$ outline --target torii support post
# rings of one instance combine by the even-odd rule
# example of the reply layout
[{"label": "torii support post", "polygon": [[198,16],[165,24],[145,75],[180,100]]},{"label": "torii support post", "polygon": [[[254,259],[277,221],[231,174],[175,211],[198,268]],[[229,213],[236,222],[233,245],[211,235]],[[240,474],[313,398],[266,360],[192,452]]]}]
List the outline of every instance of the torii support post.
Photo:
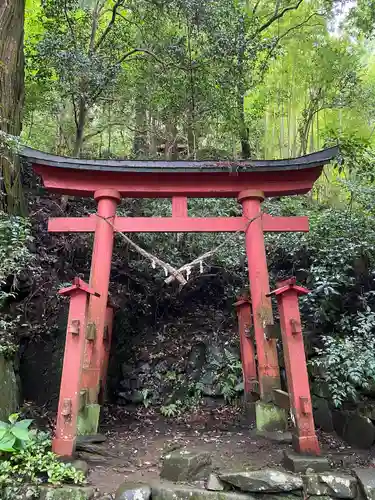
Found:
[{"label": "torii support post", "polygon": [[92,296],[89,301],[88,324],[87,330],[83,376],[81,389],[85,391],[86,405],[79,419],[79,434],[96,434],[98,430],[100,411],[99,398],[103,362],[105,358],[105,349],[104,334],[107,309],[109,284],[114,237],[114,230],[113,226],[115,218],[117,206],[121,198],[119,193],[112,189],[103,189],[95,192],[94,197],[98,204],[90,279],[90,285],[101,295],[97,297]]},{"label": "torii support post", "polygon": [[247,298],[240,297],[235,304],[237,314],[240,343],[240,347],[244,387],[244,399],[246,411],[251,419],[255,421],[254,406],[254,402],[258,399],[254,393],[259,392],[258,385],[256,365],[254,344],[250,336],[251,322],[251,315],[250,302]]},{"label": "torii support post", "polygon": [[58,455],[71,457],[74,454],[77,431],[77,422],[80,403],[80,388],[83,364],[85,341],[86,323],[87,319],[89,298],[96,295],[95,291],[79,278],[75,278],[72,286],[59,291],[60,296],[61,295],[70,297],[70,301],[63,366],[60,390],[55,436],[52,443],[52,449]]},{"label": "torii support post", "polygon": [[296,452],[313,455],[320,455],[320,449],[315,430],[314,423],[306,360],[298,302],[298,296],[310,293],[307,289],[296,285],[296,278],[291,278],[277,283],[277,289],[271,294],[276,296],[280,317],[281,329],[290,405],[294,421],[293,440],[293,446]]},{"label": "torii support post", "polygon": [[287,418],[286,411],[273,403],[273,390],[281,388],[279,367],[276,343],[276,339],[268,339],[266,333],[266,327],[273,324],[273,318],[271,300],[268,296],[269,292],[269,278],[266,257],[261,204],[264,199],[263,191],[248,190],[240,193],[237,200],[242,204],[243,214],[248,224],[245,236],[252,307],[256,348],[258,363],[258,372],[260,399],[256,404],[256,424],[258,430],[285,430],[287,425]]},{"label": "torii support post", "polygon": [[103,340],[104,344],[103,359],[101,363],[101,374],[100,378],[101,384],[100,399],[100,403],[107,401],[107,376],[111,346],[113,325],[114,307],[110,304],[108,304],[106,310],[104,333]]}]

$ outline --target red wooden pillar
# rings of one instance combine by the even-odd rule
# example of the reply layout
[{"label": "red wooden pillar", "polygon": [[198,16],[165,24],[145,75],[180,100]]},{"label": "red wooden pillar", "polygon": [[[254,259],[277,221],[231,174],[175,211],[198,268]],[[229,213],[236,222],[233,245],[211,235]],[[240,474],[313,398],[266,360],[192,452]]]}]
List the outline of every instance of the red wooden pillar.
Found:
[{"label": "red wooden pillar", "polygon": [[77,432],[77,423],[80,401],[80,389],[85,343],[85,336],[89,297],[97,294],[84,282],[78,278],[75,278],[72,286],[59,291],[59,294],[70,297],[70,301],[62,375],[55,436],[52,443],[52,448],[55,453],[62,456],[72,456],[75,450],[75,444]]},{"label": "red wooden pillar", "polygon": [[267,295],[269,291],[269,278],[266,258],[261,209],[261,203],[265,197],[261,191],[248,190],[240,193],[237,200],[242,204],[244,217],[247,219],[248,225],[245,236],[252,306],[255,337],[258,362],[258,372],[260,396],[262,401],[267,402],[273,401],[273,389],[280,388],[280,375],[276,344],[276,340],[267,338],[265,334],[265,326],[273,324],[273,318],[271,300]]},{"label": "red wooden pillar", "polygon": [[175,217],[188,217],[188,206],[187,197],[185,196],[176,196],[172,197],[172,216]]},{"label": "red wooden pillar", "polygon": [[106,388],[107,376],[111,346],[113,325],[114,310],[112,305],[108,304],[106,310],[105,323],[103,340],[104,344],[104,348],[103,357],[101,364],[101,377],[100,375],[101,383],[101,388],[102,402],[106,401],[106,395],[107,397]]},{"label": "red wooden pillar", "polygon": [[314,424],[312,407],[302,330],[298,301],[298,295],[310,293],[307,289],[296,285],[295,277],[277,283],[277,288],[272,294],[276,295],[280,317],[283,346],[291,410],[294,421],[293,442],[293,447],[297,452],[316,455],[320,454],[319,444],[316,435]]},{"label": "red wooden pillar", "polygon": [[102,374],[102,364],[105,357],[104,331],[108,298],[108,292],[112,257],[114,237],[114,229],[110,223],[114,223],[117,206],[121,198],[119,193],[112,189],[103,189],[95,192],[94,197],[98,204],[97,216],[90,279],[90,285],[99,292],[100,297],[91,297],[89,304],[89,322],[87,331],[82,388],[87,390],[88,404],[97,404],[100,388],[100,378]]},{"label": "red wooden pillar", "polygon": [[249,335],[251,326],[251,319],[250,300],[243,298],[239,298],[239,300],[234,304],[236,308],[238,323],[240,343],[241,358],[244,384],[245,403],[254,401],[254,391],[256,391],[258,383],[257,380],[257,374],[255,356],[255,351],[253,342]]}]

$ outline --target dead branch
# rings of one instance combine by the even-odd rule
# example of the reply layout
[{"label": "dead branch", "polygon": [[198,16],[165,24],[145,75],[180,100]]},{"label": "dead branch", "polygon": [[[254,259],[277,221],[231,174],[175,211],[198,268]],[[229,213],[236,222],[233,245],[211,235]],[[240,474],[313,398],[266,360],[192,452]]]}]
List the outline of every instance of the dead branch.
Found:
[{"label": "dead branch", "polygon": [[123,240],[133,248],[141,255],[168,272],[173,279],[177,279],[182,287],[188,282],[183,275],[175,268],[168,263],[167,263],[145,250],[141,247],[135,243],[127,236],[122,232],[117,230],[114,224],[108,219],[97,214],[94,215],[100,218],[107,222],[111,226],[115,232],[120,235]]}]

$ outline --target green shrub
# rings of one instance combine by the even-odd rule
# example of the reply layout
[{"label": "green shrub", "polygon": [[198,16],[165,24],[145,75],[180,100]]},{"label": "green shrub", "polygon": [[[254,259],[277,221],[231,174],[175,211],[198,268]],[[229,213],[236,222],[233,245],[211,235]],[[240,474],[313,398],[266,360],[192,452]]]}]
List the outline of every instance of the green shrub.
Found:
[{"label": "green shrub", "polygon": [[0,457],[0,491],[6,487],[16,487],[21,484],[35,484],[48,483],[52,485],[57,485],[62,483],[77,484],[82,484],[85,480],[84,473],[75,469],[70,463],[62,463],[58,458],[51,450],[51,441],[48,434],[44,432],[33,430],[29,431],[31,420],[19,420],[17,415],[11,415],[9,418],[9,424],[2,422],[0,424],[0,443],[2,454]]},{"label": "green shrub", "polygon": [[19,414],[13,414],[9,416],[9,423],[0,421],[0,452],[6,452],[11,453],[25,448],[27,443],[31,440],[29,428],[33,420],[23,420],[19,421]]},{"label": "green shrub", "polygon": [[343,337],[322,336],[323,348],[316,350],[319,357],[312,359],[311,364],[317,371],[316,381],[323,386],[327,385],[333,404],[339,407],[346,401],[359,402],[361,391],[367,391],[374,387],[375,381],[375,313],[368,307],[365,313],[359,312],[356,316],[343,318],[342,323],[347,325],[342,330],[347,334]]},{"label": "green shrub", "polygon": [[297,275],[300,281],[310,289],[311,293],[300,300],[300,305],[305,335],[313,348],[310,352],[312,371],[320,393],[322,389],[336,407],[346,402],[358,402],[375,380],[375,235],[375,207],[373,201],[375,194],[375,187],[346,183],[347,197],[352,199],[351,205],[340,208],[322,205],[306,197],[297,197],[268,203],[269,210],[275,215],[308,215],[310,222],[310,232],[305,234],[291,233],[267,235],[268,262],[273,278],[283,275]]},{"label": "green shrub", "polygon": [[[14,297],[17,289],[19,276],[22,270],[29,266],[32,261],[32,257],[27,244],[32,240],[31,231],[31,224],[28,218],[13,216],[0,212],[0,310],[3,310],[8,301]],[[0,322],[0,354],[10,358],[17,350],[17,343],[16,334],[21,321],[20,317],[5,316],[3,313]],[[33,270],[29,267],[29,272]]]}]

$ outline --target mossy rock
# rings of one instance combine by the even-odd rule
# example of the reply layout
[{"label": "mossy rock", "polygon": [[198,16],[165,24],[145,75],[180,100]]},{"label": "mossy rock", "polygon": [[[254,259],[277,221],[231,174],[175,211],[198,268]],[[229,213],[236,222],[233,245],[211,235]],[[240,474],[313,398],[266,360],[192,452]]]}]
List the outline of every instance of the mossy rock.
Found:
[{"label": "mossy rock", "polygon": [[63,486],[54,489],[49,487],[45,487],[41,488],[40,500],[90,500],[94,498],[95,492],[94,488],[90,487]]},{"label": "mossy rock", "polygon": [[36,486],[26,485],[22,485],[18,487],[11,486],[7,487],[3,490],[0,489],[0,498],[3,500],[36,500],[40,498],[40,489]]},{"label": "mossy rock", "polygon": [[0,355],[0,385],[1,389],[0,394],[0,420],[7,420],[8,416],[16,411],[18,407],[18,400],[19,392],[16,378],[13,366],[13,362],[4,358],[4,357]]}]

